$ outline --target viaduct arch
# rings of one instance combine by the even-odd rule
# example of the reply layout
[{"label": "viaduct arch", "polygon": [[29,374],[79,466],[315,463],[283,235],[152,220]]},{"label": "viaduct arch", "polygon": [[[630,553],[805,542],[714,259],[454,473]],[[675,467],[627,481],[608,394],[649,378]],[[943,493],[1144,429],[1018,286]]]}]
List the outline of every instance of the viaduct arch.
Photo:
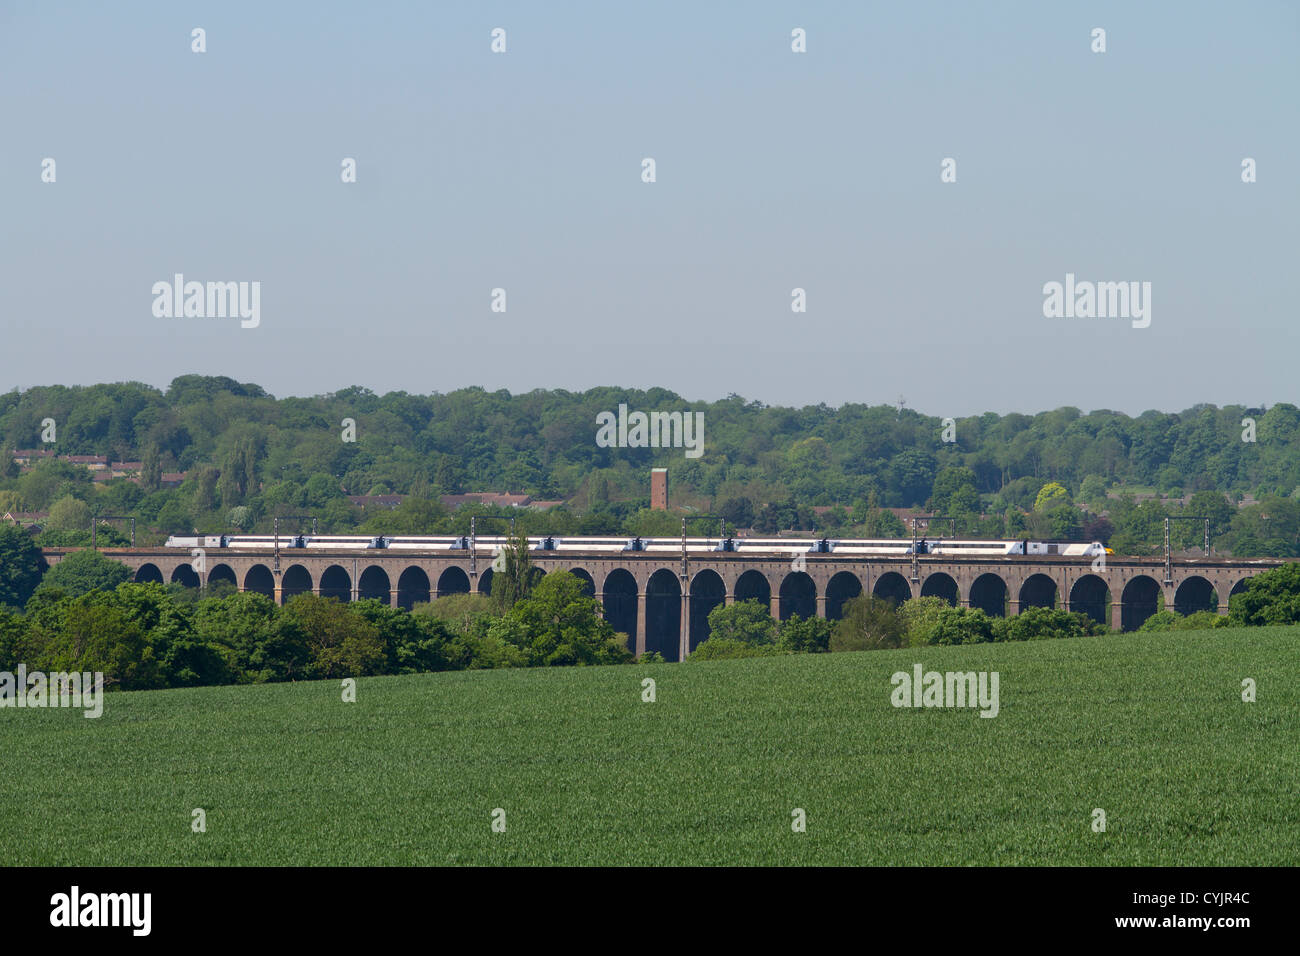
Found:
[{"label": "viaduct arch", "polygon": [[[1285,563],[1275,559],[1178,559],[1167,571],[1162,559],[1108,556],[1105,568],[1093,568],[1093,559],[1019,555],[984,559],[956,559],[949,556],[859,557],[809,553],[802,571],[792,569],[788,553],[745,555],[730,553],[649,554],[642,552],[538,553],[532,553],[536,573],[570,570],[599,603],[607,620],[637,654],[652,650],[677,661],[709,637],[708,614],[716,607],[746,600],[758,602],[780,621],[794,615],[839,620],[849,599],[866,594],[900,602],[915,596],[935,596],[957,606],[979,608],[992,616],[1015,615],[1030,607],[1055,607],[1083,613],[1113,629],[1132,631],[1163,606],[1185,614],[1206,610],[1226,614],[1231,596],[1242,591],[1251,577]],[[208,552],[205,571],[196,569],[188,549],[100,549],[133,570],[132,580],[196,587],[219,584],[263,594],[280,603],[307,592],[346,601],[376,599],[406,609],[450,594],[491,592],[490,556],[481,553],[475,563],[466,552],[396,552],[381,550],[317,553],[302,549],[281,554],[279,568],[270,553],[221,549]],[[53,565],[73,549],[46,549],[46,560]]]}]

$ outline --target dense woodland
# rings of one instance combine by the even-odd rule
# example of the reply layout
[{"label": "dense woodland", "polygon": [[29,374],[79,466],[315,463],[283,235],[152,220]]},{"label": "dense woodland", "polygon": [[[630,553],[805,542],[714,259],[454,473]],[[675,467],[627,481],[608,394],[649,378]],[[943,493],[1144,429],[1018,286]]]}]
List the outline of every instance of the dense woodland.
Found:
[{"label": "dense woodland", "polygon": [[[509,491],[567,503],[548,512],[514,511],[526,531],[558,533],[676,534],[683,514],[722,514],[734,528],[880,537],[904,535],[904,524],[888,508],[912,508],[957,516],[959,534],[1103,540],[1120,553],[1155,553],[1162,545],[1165,513],[1209,514],[1214,548],[1238,556],[1300,556],[1300,410],[1289,403],[1260,408],[1199,406],[1177,413],[1150,411],[1138,416],[1064,408],[1032,414],[984,415],[952,421],[893,406],[775,407],[733,395],[716,402],[690,402],[666,390],[535,391],[520,395],[470,388],[439,395],[377,394],[358,386],[311,398],[275,398],[256,385],[193,375],[178,377],[165,391],[137,383],[39,387],[0,395],[0,511],[49,512],[38,543],[49,546],[88,544],[91,515],[134,515],[141,543],[156,542],[169,533],[267,532],[273,516],[312,514],[326,532],[463,533],[476,508],[447,513],[438,496],[469,491]],[[681,448],[604,448],[595,443],[597,415],[622,405],[641,411],[698,411],[704,414],[704,454],[688,459]],[[141,479],[94,483],[85,467],[45,460],[22,472],[8,452],[31,448],[144,462]],[[395,512],[361,512],[345,496],[387,493],[412,496]],[[649,510],[649,468],[669,467],[672,509]],[[1178,547],[1200,546],[1202,529],[1193,521],[1174,525]],[[123,543],[121,522],[100,531],[102,544]],[[180,488],[160,488],[161,474],[187,472]],[[1183,504],[1133,498],[1151,493],[1192,499]],[[44,419],[56,422],[57,442],[41,442]],[[355,441],[344,441],[343,419],[355,420]]]}]

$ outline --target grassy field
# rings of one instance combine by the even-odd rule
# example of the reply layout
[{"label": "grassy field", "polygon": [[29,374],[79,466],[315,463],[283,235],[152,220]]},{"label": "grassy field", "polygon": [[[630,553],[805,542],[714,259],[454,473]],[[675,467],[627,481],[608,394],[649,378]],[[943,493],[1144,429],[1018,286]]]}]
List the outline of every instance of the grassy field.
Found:
[{"label": "grassy field", "polygon": [[[1011,644],[627,667],[452,673],[360,680],[357,704],[344,704],[337,681],[109,695],[98,721],[69,710],[0,710],[0,843],[10,864],[1101,864],[1300,864],[1300,628],[1103,637]],[[890,675],[920,662],[928,670],[999,671],[1001,714],[990,720],[969,709],[896,709],[890,705]],[[1258,702],[1242,703],[1241,680],[1257,681]],[[206,809],[207,832],[191,832],[191,810]],[[806,810],[807,833],[791,832],[792,809]],[[657,681],[657,702],[642,703],[641,680]],[[492,809],[506,810],[506,833],[491,832]],[[1107,812],[1107,832],[1090,829],[1094,807]]]}]

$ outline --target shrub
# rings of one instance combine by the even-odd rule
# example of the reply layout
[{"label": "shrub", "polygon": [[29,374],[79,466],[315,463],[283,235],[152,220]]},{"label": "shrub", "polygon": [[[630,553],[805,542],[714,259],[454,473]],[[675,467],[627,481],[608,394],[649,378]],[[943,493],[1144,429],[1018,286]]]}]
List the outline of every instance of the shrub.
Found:
[{"label": "shrub", "polygon": [[1205,610],[1181,617],[1175,630],[1197,630],[1223,628],[1231,625],[1227,615],[1221,615],[1214,611]]},{"label": "shrub", "polygon": [[59,612],[60,625],[57,630],[48,631],[44,622],[33,624],[29,632],[32,647],[37,650],[36,664],[46,671],[76,671],[103,672],[106,686],[115,684],[126,690],[148,689],[161,686],[157,663],[143,629],[126,611],[109,603],[101,592],[69,601]]},{"label": "shrub", "polygon": [[47,571],[42,580],[42,587],[55,587],[61,589],[67,596],[77,597],[96,589],[110,591],[131,578],[132,572],[125,564],[112,560],[93,550],[82,550],[66,556]]},{"label": "shrub", "polygon": [[901,647],[904,639],[904,627],[899,613],[892,602],[872,595],[860,595],[844,603],[843,617],[833,628],[828,645],[831,652],[871,650]]},{"label": "shrub", "polygon": [[689,661],[745,658],[775,656],[792,653],[786,649],[776,645],[766,644],[756,644],[734,639],[718,637],[712,637],[700,643],[687,659]]},{"label": "shrub", "polygon": [[445,648],[449,659],[460,669],[488,669],[529,666],[527,654],[516,642],[522,636],[515,631],[516,623],[507,619],[499,619],[484,633],[466,633],[455,638]]},{"label": "shrub", "polygon": [[14,672],[18,664],[35,658],[28,648],[27,633],[27,624],[24,618],[4,606],[0,606],[0,671]]},{"label": "shrub", "polygon": [[350,604],[351,610],[376,628],[385,646],[387,660],[385,673],[414,673],[445,670],[449,667],[443,650],[451,632],[443,622],[428,615],[415,615],[375,599],[365,599]]},{"label": "shrub", "polygon": [[1001,620],[1000,624],[995,624],[995,639],[1015,641],[1063,638],[1102,634],[1106,633],[1108,629],[1082,613],[1049,608],[1033,607],[1023,611],[1018,615]]},{"label": "shrub", "polygon": [[1249,581],[1245,591],[1231,597],[1229,618],[1232,624],[1250,626],[1299,623],[1300,619],[1300,564],[1290,563],[1255,576]]},{"label": "shrub", "polygon": [[935,631],[944,615],[952,606],[942,598],[930,596],[910,599],[904,602],[898,610],[904,629],[907,646],[916,647],[932,644]]},{"label": "shrub", "polygon": [[532,589],[528,596],[517,599],[504,618],[488,632],[523,648],[528,665],[589,665],[623,663],[632,659],[622,639],[603,616],[598,602],[586,594],[584,581],[567,571],[555,571],[544,576]]},{"label": "shrub", "polygon": [[728,605],[718,605],[708,615],[710,639],[718,638],[743,642],[748,644],[763,645],[773,644],[777,637],[777,624],[773,619],[769,607],[756,600],[747,600]]},{"label": "shrub", "polygon": [[832,622],[820,617],[801,618],[797,613],[779,625],[777,646],[792,653],[819,653],[828,651],[831,634],[834,626]]},{"label": "shrub", "polygon": [[29,534],[18,526],[0,522],[0,605],[23,608],[39,584],[47,566],[43,556]]},{"label": "shrub", "polygon": [[938,617],[937,623],[933,628],[930,635],[930,643],[937,645],[957,645],[993,642],[995,638],[994,622],[981,609],[948,607]]},{"label": "shrub", "polygon": [[310,676],[320,678],[354,677],[382,673],[386,657],[384,644],[376,627],[348,606],[335,599],[304,593],[294,596],[284,608],[285,618],[304,635],[311,655],[308,671]]},{"label": "shrub", "polygon": [[442,622],[455,634],[484,633],[494,620],[500,617],[501,612],[496,602],[486,595],[469,593],[442,596],[429,603],[417,604],[411,612],[417,616],[426,616]]},{"label": "shrub", "polygon": [[1152,615],[1138,628],[1138,632],[1155,632],[1197,630],[1211,629],[1229,626],[1229,619],[1212,611],[1203,611],[1184,616],[1168,609],[1164,609]]}]

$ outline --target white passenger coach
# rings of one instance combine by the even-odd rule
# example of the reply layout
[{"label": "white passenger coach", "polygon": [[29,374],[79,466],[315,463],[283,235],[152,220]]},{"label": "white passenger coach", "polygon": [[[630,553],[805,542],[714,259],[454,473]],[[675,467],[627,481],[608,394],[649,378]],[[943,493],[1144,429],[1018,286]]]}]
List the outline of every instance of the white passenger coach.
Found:
[{"label": "white passenger coach", "polygon": [[[245,551],[302,549],[315,552],[352,551],[378,549],[415,552],[468,551],[472,542],[470,536],[397,536],[281,534],[275,535],[209,535],[168,537],[166,547],[240,550]],[[905,556],[914,553],[911,539],[850,539],[751,537],[686,537],[686,552],[727,552],[755,555],[824,553],[845,556]],[[915,544],[918,553],[940,556],[982,558],[1009,555],[1093,556],[1107,552],[1099,543],[1051,542],[1025,540],[922,539]],[[554,552],[610,553],[637,552],[681,554],[683,543],[682,537],[637,537],[529,536],[531,550]],[[510,544],[507,536],[477,536],[472,539],[475,551],[495,552]]]}]

